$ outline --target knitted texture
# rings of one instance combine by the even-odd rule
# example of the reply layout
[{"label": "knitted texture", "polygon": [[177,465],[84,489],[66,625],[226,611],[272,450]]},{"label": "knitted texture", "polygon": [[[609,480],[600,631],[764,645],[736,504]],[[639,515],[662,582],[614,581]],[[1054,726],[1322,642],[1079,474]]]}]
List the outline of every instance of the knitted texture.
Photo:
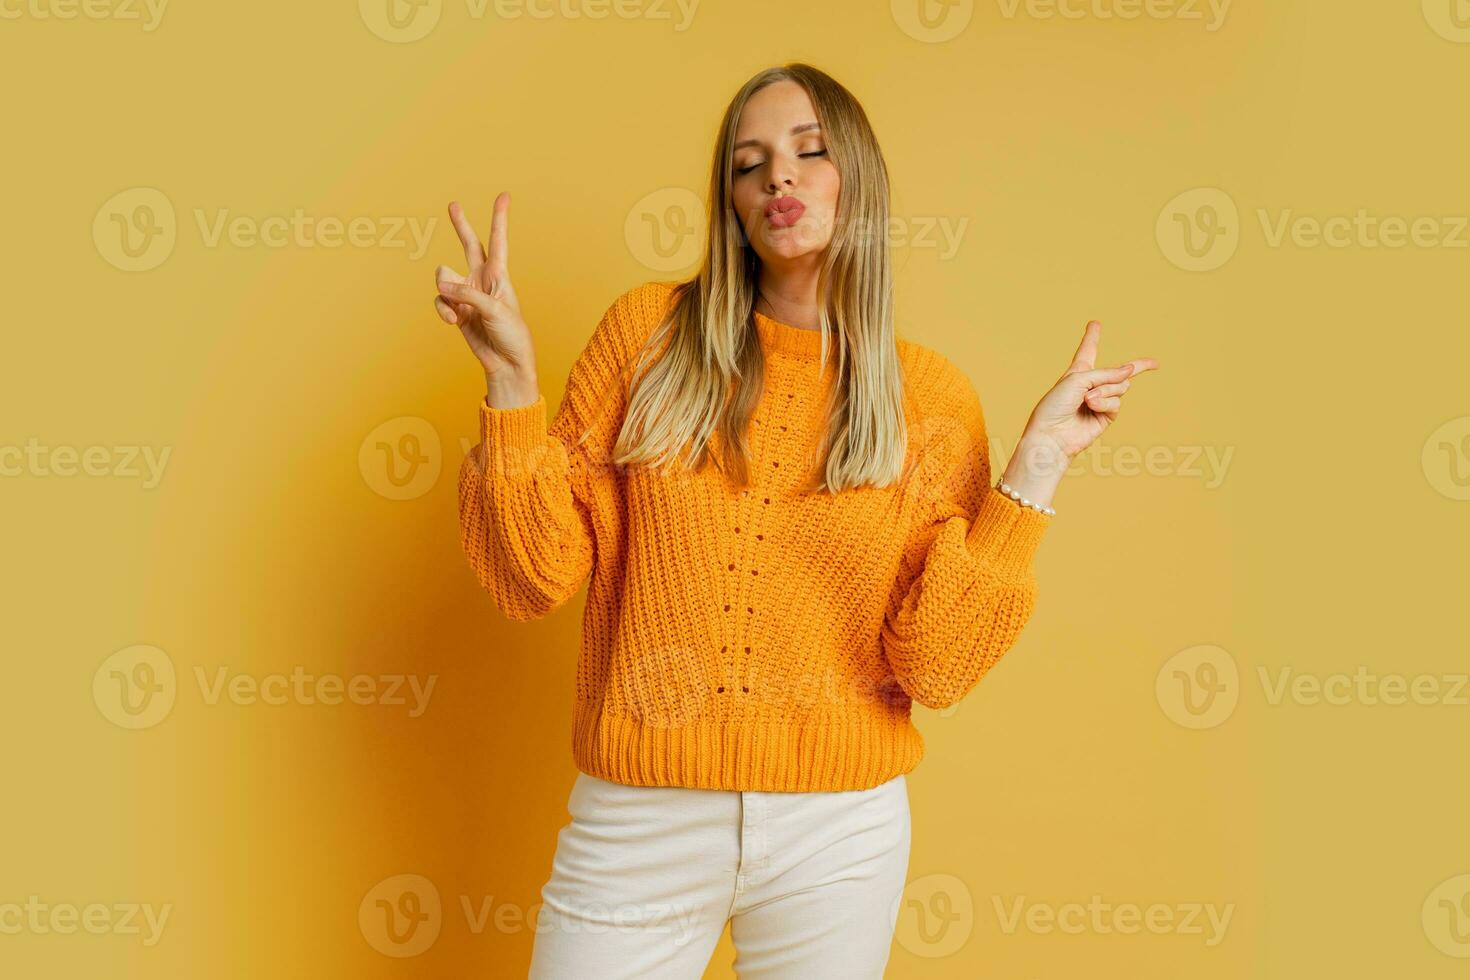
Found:
[{"label": "knitted texture", "polygon": [[[940,710],[964,698],[1016,640],[1036,604],[1034,555],[1051,517],[1013,501],[993,486],[981,402],[964,373],[945,357],[914,342],[896,340],[904,379],[909,464],[893,486],[803,494],[804,467],[814,464],[823,427],[822,402],[835,368],[820,369],[820,334],[755,314],[755,327],[766,358],[764,390],[749,429],[751,486],[740,489],[713,464],[696,474],[679,467],[664,472],[610,462],[629,394],[625,367],[668,309],[673,283],[654,281],[630,289],[612,302],[572,367],[564,394],[551,424],[544,395],[526,406],[497,410],[481,399],[478,415],[480,443],[463,460],[458,485],[462,548],[481,585],[505,615],[520,622],[546,616],[588,585],[575,687],[572,752],[578,770],[624,784],[764,791],[834,791],[870,788],[917,766],[925,747],[911,716],[912,701]],[[576,439],[588,423],[593,433],[579,446]]]}]

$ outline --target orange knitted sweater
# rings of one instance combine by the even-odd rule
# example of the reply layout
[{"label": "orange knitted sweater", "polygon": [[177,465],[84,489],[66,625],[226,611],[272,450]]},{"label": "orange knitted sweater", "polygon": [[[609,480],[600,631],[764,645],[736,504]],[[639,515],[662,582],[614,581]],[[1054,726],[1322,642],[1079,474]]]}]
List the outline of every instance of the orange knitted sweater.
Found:
[{"label": "orange knitted sweater", "polygon": [[[822,432],[821,403],[836,370],[820,371],[821,333],[753,316],[765,359],[765,385],[749,431],[751,486],[738,489],[716,466],[663,473],[608,463],[626,409],[627,383],[618,373],[663,318],[674,283],[648,281],[616,297],[573,365],[561,404],[548,428],[546,397],[523,407],[500,409],[479,402],[479,443],[463,462],[458,484],[462,548],[475,574],[506,616],[521,621],[548,615],[588,584],[576,678],[571,748],[579,771],[625,784],[765,791],[833,791],[869,788],[916,767],[925,745],[911,718],[911,702],[942,709],[964,697],[1015,641],[1035,605],[1033,557],[1051,517],[1016,503],[992,485],[981,404],[966,375],[942,354],[899,338],[909,449],[904,478],[889,487],[803,495],[799,488]],[[600,416],[591,437],[578,447],[577,436]]]}]

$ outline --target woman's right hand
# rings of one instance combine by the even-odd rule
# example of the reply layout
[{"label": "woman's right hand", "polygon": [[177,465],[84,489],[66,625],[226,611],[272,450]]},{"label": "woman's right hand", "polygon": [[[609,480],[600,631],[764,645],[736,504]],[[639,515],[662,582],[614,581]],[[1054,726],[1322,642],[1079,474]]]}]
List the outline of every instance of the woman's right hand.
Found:
[{"label": "woman's right hand", "polygon": [[487,255],[458,202],[449,202],[449,214],[465,250],[469,273],[463,276],[442,265],[437,268],[435,308],[446,322],[456,324],[485,371],[490,389],[511,387],[513,382],[532,383],[536,373],[533,343],[509,277],[507,232],[509,192],[501,192],[495,200]]}]

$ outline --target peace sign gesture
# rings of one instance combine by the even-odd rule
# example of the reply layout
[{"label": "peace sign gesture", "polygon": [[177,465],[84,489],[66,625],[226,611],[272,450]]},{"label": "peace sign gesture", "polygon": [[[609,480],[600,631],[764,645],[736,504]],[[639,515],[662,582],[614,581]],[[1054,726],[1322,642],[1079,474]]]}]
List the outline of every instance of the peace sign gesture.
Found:
[{"label": "peace sign gesture", "polygon": [[442,265],[436,268],[436,293],[434,305],[443,320],[457,325],[489,378],[504,378],[513,373],[534,374],[534,351],[529,328],[523,318],[509,277],[507,228],[510,195],[502,191],[495,199],[487,254],[456,200],[449,203],[449,215],[463,245],[469,274],[462,276]]},{"label": "peace sign gesture", "polygon": [[1121,395],[1129,389],[1132,377],[1158,367],[1156,360],[1147,357],[1133,359],[1113,368],[1094,368],[1102,325],[1091,320],[1085,328],[1083,337],[1069,367],[1054,386],[1038,403],[1027,422],[1024,436],[1044,436],[1052,439],[1069,460],[1089,445],[1116,419],[1121,406]]}]

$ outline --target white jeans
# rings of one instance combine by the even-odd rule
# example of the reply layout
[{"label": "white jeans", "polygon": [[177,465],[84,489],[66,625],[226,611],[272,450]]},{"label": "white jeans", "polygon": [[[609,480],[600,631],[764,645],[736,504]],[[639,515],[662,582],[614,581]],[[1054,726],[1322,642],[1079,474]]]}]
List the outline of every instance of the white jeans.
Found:
[{"label": "white jeans", "polygon": [[611,782],[579,772],[567,805],[572,820],[559,831],[552,874],[542,886],[530,980],[645,978],[652,980],[700,980],[728,921],[737,953],[733,967],[742,980],[841,977],[847,980],[883,977],[907,872],[911,831],[906,779],[902,774],[870,789],[832,792],[771,792],[632,786]]}]

